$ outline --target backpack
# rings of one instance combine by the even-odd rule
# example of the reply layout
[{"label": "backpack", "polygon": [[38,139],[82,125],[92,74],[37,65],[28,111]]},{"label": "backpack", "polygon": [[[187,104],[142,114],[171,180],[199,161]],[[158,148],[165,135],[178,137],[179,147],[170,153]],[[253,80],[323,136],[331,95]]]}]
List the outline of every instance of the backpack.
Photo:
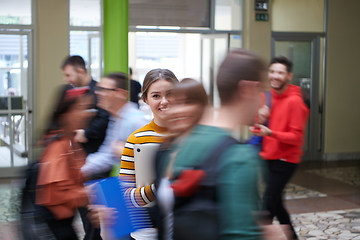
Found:
[{"label": "backpack", "polygon": [[[39,239],[50,240],[55,239],[52,233],[47,224],[47,221],[54,219],[53,214],[45,206],[37,205],[36,202],[37,180],[38,178],[40,163],[38,159],[37,161],[28,165],[25,171],[25,184],[22,190],[22,196],[20,210],[20,226],[23,237],[24,240],[32,240]],[[47,145],[56,140],[60,138],[63,135],[59,134],[47,141]]]},{"label": "backpack", "polygon": [[22,195],[20,211],[20,225],[21,231],[23,235],[23,239],[27,240],[42,239],[55,239],[52,234],[52,233],[48,227],[47,222],[48,220],[53,218],[51,212],[44,206],[39,205],[35,204],[37,180],[39,169],[40,164],[37,160],[37,162],[30,164],[27,168],[25,172],[26,182],[25,180],[25,185],[22,190]]},{"label": "backpack", "polygon": [[239,142],[232,137],[228,136],[211,152],[202,164],[198,166],[194,166],[194,169],[200,169],[206,172],[205,176],[201,181],[200,187],[192,196],[186,197],[175,197],[173,232],[173,240],[195,240],[202,239],[211,240],[219,239],[219,231],[217,195],[216,191],[218,167],[217,166],[221,156],[229,147],[235,144],[239,144]]}]

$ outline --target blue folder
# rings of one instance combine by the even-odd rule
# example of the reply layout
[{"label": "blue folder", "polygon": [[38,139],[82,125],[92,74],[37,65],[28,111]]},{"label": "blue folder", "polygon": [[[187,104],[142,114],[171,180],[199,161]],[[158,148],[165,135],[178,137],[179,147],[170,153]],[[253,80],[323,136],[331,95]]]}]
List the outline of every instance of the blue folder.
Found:
[{"label": "blue folder", "polygon": [[114,223],[111,227],[113,237],[119,238],[130,234],[130,233],[142,228],[152,227],[151,222],[146,213],[146,209],[142,208],[143,207],[137,208],[132,206],[129,200],[125,199],[124,194],[124,187],[122,182],[119,177],[110,177],[106,178],[87,182],[86,185],[88,185],[96,183],[93,188],[95,196],[91,201],[92,204],[103,205],[110,208],[115,208],[117,212],[117,216]]}]

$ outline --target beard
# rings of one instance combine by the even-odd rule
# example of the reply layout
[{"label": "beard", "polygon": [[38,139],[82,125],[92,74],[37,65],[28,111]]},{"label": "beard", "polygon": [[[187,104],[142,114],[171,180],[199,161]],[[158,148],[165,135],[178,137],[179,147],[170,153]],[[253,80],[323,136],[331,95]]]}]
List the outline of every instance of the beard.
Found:
[{"label": "beard", "polygon": [[289,83],[287,82],[282,82],[280,85],[274,86],[270,83],[270,87],[274,89],[275,90],[279,91],[285,88],[285,86]]}]

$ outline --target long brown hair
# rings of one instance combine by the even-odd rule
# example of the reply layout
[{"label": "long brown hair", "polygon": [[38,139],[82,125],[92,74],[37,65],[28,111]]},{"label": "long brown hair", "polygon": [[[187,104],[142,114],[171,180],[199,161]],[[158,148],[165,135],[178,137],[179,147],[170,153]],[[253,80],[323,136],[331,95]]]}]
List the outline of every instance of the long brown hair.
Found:
[{"label": "long brown hair", "polygon": [[152,69],[154,70],[150,70],[146,75],[143,83],[142,92],[142,98],[146,103],[147,99],[147,94],[150,86],[155,82],[159,80],[163,79],[172,83],[175,84],[179,82],[173,72],[167,69]]}]

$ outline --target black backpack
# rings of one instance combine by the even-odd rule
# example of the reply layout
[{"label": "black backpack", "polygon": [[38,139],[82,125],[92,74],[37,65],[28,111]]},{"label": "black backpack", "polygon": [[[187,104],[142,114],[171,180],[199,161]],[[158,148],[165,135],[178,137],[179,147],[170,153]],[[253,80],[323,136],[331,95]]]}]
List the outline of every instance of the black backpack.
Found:
[{"label": "black backpack", "polygon": [[216,194],[217,176],[218,169],[217,164],[222,154],[231,146],[235,144],[239,144],[239,142],[232,137],[228,136],[211,152],[202,164],[198,166],[194,166],[194,169],[200,169],[206,172],[205,176],[198,191],[193,195],[189,197],[175,197],[173,232],[173,240],[197,240],[201,239],[212,240],[219,239],[218,207]]},{"label": "black backpack", "polygon": [[[39,161],[29,164],[25,171],[25,184],[22,190],[22,195],[20,211],[20,226],[23,237],[24,240],[30,240],[41,239],[48,240],[55,239],[47,224],[47,221],[54,219],[53,214],[44,206],[36,204],[37,178],[38,180],[39,168],[41,163]],[[61,138],[62,134],[60,134],[48,140],[47,145],[52,142],[57,140],[57,139]]]}]

